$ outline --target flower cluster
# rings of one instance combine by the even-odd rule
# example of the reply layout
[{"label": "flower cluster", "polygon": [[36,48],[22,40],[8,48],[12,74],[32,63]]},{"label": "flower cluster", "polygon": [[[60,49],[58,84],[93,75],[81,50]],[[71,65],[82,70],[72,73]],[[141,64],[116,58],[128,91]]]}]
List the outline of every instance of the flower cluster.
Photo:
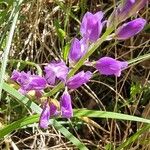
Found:
[{"label": "flower cluster", "polygon": [[[45,101],[43,107],[43,111],[42,111],[39,124],[41,128],[47,128],[49,119],[52,116],[56,116],[60,115],[65,118],[69,118],[73,116],[72,103],[71,96],[68,91],[70,89],[74,90],[78,88],[89,81],[92,76],[92,72],[88,71],[81,71],[69,78],[68,75],[70,70],[72,66],[78,62],[82,57],[86,55],[91,44],[96,42],[99,38],[102,33],[103,28],[105,27],[105,23],[107,22],[107,28],[113,28],[114,24],[112,17],[116,17],[117,18],[116,30],[110,37],[120,40],[125,40],[139,33],[144,27],[146,23],[146,20],[142,18],[138,18],[124,24],[118,27],[118,24],[137,12],[146,4],[146,0],[124,0],[124,3],[118,6],[111,15],[107,21],[104,20],[104,13],[100,11],[96,13],[92,14],[91,12],[87,12],[83,17],[80,28],[81,39],[74,38],[71,43],[70,51],[68,56],[69,62],[69,68],[63,60],[50,62],[44,69],[45,76],[32,75],[30,72],[24,73],[26,72],[21,72],[14,70],[12,74],[11,79],[17,82],[20,86],[19,90],[22,94],[26,94],[33,89],[37,94],[41,96],[45,88],[56,85],[58,81],[62,81],[65,86],[65,90],[60,98],[59,104],[48,100]],[[93,67],[97,69],[101,75],[113,75],[119,77],[121,76],[121,71],[127,68],[128,64],[126,61],[120,61],[110,57],[106,56],[96,61],[91,63]]]}]

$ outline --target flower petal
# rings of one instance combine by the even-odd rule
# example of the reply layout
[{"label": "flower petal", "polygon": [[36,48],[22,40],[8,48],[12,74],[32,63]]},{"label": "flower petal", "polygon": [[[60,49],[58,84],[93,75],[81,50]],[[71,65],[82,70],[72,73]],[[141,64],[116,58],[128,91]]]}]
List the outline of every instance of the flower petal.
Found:
[{"label": "flower petal", "polygon": [[76,62],[85,54],[88,47],[88,44],[86,39],[84,38],[83,37],[80,41],[76,38],[74,38],[72,42],[70,51],[69,56],[70,63],[71,61]]},{"label": "flower petal", "polygon": [[76,38],[74,38],[71,44],[71,47],[69,55],[69,59],[72,61],[78,61],[80,59],[81,55],[81,48],[80,41]]},{"label": "flower petal", "polygon": [[146,23],[146,20],[141,18],[137,18],[139,19],[136,19],[127,23],[123,24],[122,26],[117,29],[116,34],[116,38],[120,40],[125,40],[139,33],[144,27]]},{"label": "flower petal", "polygon": [[50,85],[54,85],[55,83],[55,81],[56,77],[61,80],[64,81],[65,81],[69,70],[65,63],[62,61],[58,62],[53,62],[49,63],[46,67],[45,65],[45,73],[46,73],[45,77],[47,80],[47,81]]},{"label": "flower petal", "polygon": [[87,12],[84,16],[82,20],[80,31],[83,38],[84,37],[86,39],[87,39],[92,42],[94,42],[98,39],[100,35],[102,30],[102,26],[103,26],[101,21],[103,17],[103,13],[100,11],[100,12],[95,13],[97,14],[93,14],[89,12]]},{"label": "flower petal", "polygon": [[108,75],[114,75],[119,77],[121,75],[121,71],[125,69],[127,67],[128,63],[126,62],[122,62],[114,59],[110,57],[103,57],[101,58],[97,61],[95,65],[96,69],[101,73],[99,74]]},{"label": "flower petal", "polygon": [[47,101],[44,105],[43,110],[41,114],[39,122],[39,126],[42,128],[48,128],[48,123],[50,116],[50,106],[48,102]]},{"label": "flower petal", "polygon": [[149,0],[124,0],[123,3],[118,6],[112,13],[108,19],[107,26],[107,27],[114,26],[112,27],[117,27],[117,25],[125,20],[135,14],[145,6],[148,1]]},{"label": "flower petal", "polygon": [[69,91],[64,91],[64,92],[61,97],[60,101],[61,113],[62,117],[67,118],[71,118],[73,115],[72,105],[71,101],[71,97],[68,92]]},{"label": "flower petal", "polygon": [[12,73],[11,78],[12,80],[17,81],[17,80],[20,76],[20,72],[16,70],[15,69]]},{"label": "flower petal", "polygon": [[39,90],[37,91],[43,90],[46,86],[46,82],[45,78],[42,77],[37,75],[31,75],[31,73],[29,72],[25,73],[24,71],[20,72],[15,70],[16,71],[13,71],[11,78],[11,79],[15,81],[21,86],[19,90],[22,94],[26,94],[28,91],[33,90]]},{"label": "flower petal", "polygon": [[75,89],[79,87],[85,83],[87,83],[92,76],[92,73],[89,71],[86,72],[82,71],[78,73],[72,77],[68,79],[67,84],[66,84],[68,88],[73,89]]}]

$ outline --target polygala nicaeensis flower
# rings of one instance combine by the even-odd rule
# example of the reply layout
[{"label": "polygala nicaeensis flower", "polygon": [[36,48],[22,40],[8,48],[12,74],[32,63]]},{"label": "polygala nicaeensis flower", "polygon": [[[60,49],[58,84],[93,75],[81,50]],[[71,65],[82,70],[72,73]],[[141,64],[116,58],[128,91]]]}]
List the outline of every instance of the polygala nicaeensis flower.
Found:
[{"label": "polygala nicaeensis flower", "polygon": [[42,112],[40,118],[39,122],[39,126],[42,128],[48,128],[48,124],[50,117],[54,116],[58,116],[59,115],[59,111],[57,109],[58,106],[57,106],[56,102],[51,101],[53,100],[49,101],[48,100],[44,103]]},{"label": "polygala nicaeensis flower", "polygon": [[93,14],[89,12],[86,13],[83,17],[80,29],[80,32],[82,36],[83,37],[87,39],[92,42],[95,42],[99,37],[101,33],[103,26],[102,20],[103,16],[103,12],[100,11],[98,12],[94,14]]},{"label": "polygala nicaeensis flower", "polygon": [[148,0],[124,0],[113,12],[108,19],[107,26],[108,27],[112,26],[116,27],[117,25],[125,20],[135,14],[145,6]]},{"label": "polygala nicaeensis flower", "polygon": [[100,74],[105,75],[114,75],[118,77],[121,75],[121,71],[125,69],[126,67],[127,69],[128,63],[125,61],[119,61],[110,57],[103,57],[101,58],[96,62],[95,67],[100,73]]},{"label": "polygala nicaeensis flower", "polygon": [[67,118],[71,118],[73,115],[73,111],[72,106],[71,97],[67,90],[65,90],[61,97],[60,101],[61,115],[62,117]]},{"label": "polygala nicaeensis flower", "polygon": [[39,126],[42,128],[48,128],[48,123],[50,116],[50,106],[48,101],[46,101],[43,108],[40,118],[39,122]]},{"label": "polygala nicaeensis flower", "polygon": [[125,40],[139,33],[144,27],[146,23],[146,20],[141,18],[137,18],[139,19],[136,19],[127,23],[124,24],[118,28],[115,34],[115,37],[120,40]]},{"label": "polygala nicaeensis flower", "polygon": [[87,40],[84,38],[83,38],[80,40],[79,40],[76,38],[75,37],[72,41],[70,50],[69,55],[69,60],[75,62],[79,60],[86,52],[88,45]]},{"label": "polygala nicaeensis flower", "polygon": [[54,85],[56,80],[56,78],[60,79],[60,80],[65,82],[66,80],[67,75],[69,70],[65,63],[62,61],[58,62],[53,62],[49,63],[46,67],[45,65],[45,77],[47,81],[50,85]]},{"label": "polygala nicaeensis flower", "polygon": [[22,94],[26,94],[28,92],[32,90],[34,90],[38,92],[42,90],[46,87],[46,82],[45,78],[38,75],[31,75],[31,73],[30,72],[26,73],[24,71],[20,72],[16,70],[14,70],[12,74],[11,79],[15,81],[21,86],[19,90]]},{"label": "polygala nicaeensis flower", "polygon": [[75,89],[79,87],[85,83],[87,83],[90,79],[92,77],[92,73],[89,71],[86,72],[82,71],[80,72],[68,79],[67,84],[66,82],[67,87],[71,89]]}]

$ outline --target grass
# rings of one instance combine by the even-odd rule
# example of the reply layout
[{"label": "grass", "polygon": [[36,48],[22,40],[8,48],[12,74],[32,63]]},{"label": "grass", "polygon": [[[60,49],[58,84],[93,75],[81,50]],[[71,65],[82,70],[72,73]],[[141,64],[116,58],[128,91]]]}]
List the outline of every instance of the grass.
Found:
[{"label": "grass", "polygon": [[[71,40],[74,36],[79,37],[79,32],[80,20],[86,11],[90,11],[94,12],[101,10],[106,12],[105,17],[109,16],[116,4],[115,1],[106,1],[102,0],[96,1],[89,1],[85,0],[79,1],[53,1],[47,0],[43,1],[37,0],[19,1],[0,0],[0,32],[2,36],[0,38],[0,49],[3,53],[3,57],[1,61],[0,84],[1,101],[0,102],[0,149],[42,149],[46,148],[53,149],[97,149],[104,150],[139,149],[148,150],[150,146],[148,142],[150,137],[149,134],[150,122],[149,97],[150,99],[149,80],[150,73],[149,70],[149,61],[150,57],[149,50],[149,23],[144,30],[136,36],[126,41],[105,41],[112,29],[106,31],[104,35],[94,44],[93,44],[88,52],[75,66],[69,73],[69,78],[79,70],[83,68],[93,70],[92,68],[83,66],[84,61],[88,58],[92,61],[94,61],[105,55],[112,56],[129,62],[129,67],[125,70],[120,78],[100,76],[97,72],[94,72],[94,76],[89,83],[74,91],[70,91],[74,108],[74,117],[68,120],[60,118],[54,118],[50,120],[50,124],[48,130],[41,130],[38,126],[37,122],[41,111],[41,104],[33,97],[21,95],[14,87],[14,83],[10,79],[13,69],[26,70],[30,70],[41,75],[43,67],[53,59],[57,60],[61,58],[68,62],[67,57]],[[48,92],[47,90],[44,96],[59,99],[61,91],[64,87],[63,83],[60,83]],[[140,16],[149,20],[149,9],[148,5],[132,18]]]}]

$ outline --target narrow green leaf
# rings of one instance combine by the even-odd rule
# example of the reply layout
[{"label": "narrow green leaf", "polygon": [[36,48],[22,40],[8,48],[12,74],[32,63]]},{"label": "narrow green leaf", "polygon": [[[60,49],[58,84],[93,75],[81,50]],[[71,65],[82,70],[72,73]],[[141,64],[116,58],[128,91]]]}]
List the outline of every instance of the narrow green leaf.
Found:
[{"label": "narrow green leaf", "polygon": [[87,146],[86,148],[85,145],[81,142],[74,136],[63,126],[61,124],[55,120],[54,120],[53,124],[55,128],[61,132],[65,137],[75,145],[77,145],[75,146],[81,150],[88,150]]},{"label": "narrow green leaf", "polygon": [[[41,113],[42,109],[35,103],[26,97],[21,94],[15,89],[11,87],[11,86],[6,83],[3,84],[3,89],[11,95],[16,98],[21,102],[25,104],[27,107],[31,109],[35,112],[39,114]],[[58,131],[59,131],[70,141],[77,147],[80,149],[80,148],[84,150],[87,150],[86,146],[84,146],[84,144],[73,135],[64,127],[58,122],[55,120],[54,122],[54,119],[51,119],[50,122],[54,127],[58,129]],[[17,123],[16,124],[11,126],[10,124],[11,127],[7,127],[7,132],[3,131],[3,136],[5,132],[6,135],[7,134],[13,131],[14,129],[15,131],[15,127],[20,128],[16,125]],[[34,118],[36,120],[34,120],[28,123],[35,123],[33,122],[37,120]],[[25,118],[25,123],[21,123],[27,125],[26,119]],[[1,129],[0,132],[1,134]]]},{"label": "narrow green leaf", "polygon": [[19,5],[21,4],[23,0],[18,0],[17,3],[15,3],[14,7],[16,8],[14,16],[10,30],[7,41],[5,50],[4,51],[4,57],[3,57],[1,69],[0,74],[0,100],[1,98],[1,94],[4,81],[4,78],[7,64],[9,51],[11,46],[11,44],[13,37],[17,21],[19,14],[19,10],[18,5]]},{"label": "narrow green leaf", "polygon": [[[89,117],[104,118],[108,118],[124,120],[136,121],[146,123],[150,123],[150,120],[134,116],[123,114],[113,112],[99,111],[90,110],[84,109],[75,109],[74,112],[74,117],[82,117],[84,116]],[[41,110],[41,108],[35,103],[30,100],[26,97],[22,95],[16,90],[10,86],[6,83],[3,84],[3,89],[10,94],[16,98],[21,102],[25,104],[28,108],[30,108],[35,112],[39,114],[40,114]],[[56,120],[52,119],[51,118],[52,125],[56,128],[68,139],[75,145],[80,149],[82,147],[84,147],[82,143],[75,137],[65,128],[58,122]],[[7,133],[11,131],[12,131],[9,126]],[[26,120],[25,121],[25,125],[27,125]],[[5,133],[7,132],[2,131]],[[17,128],[19,127],[17,126],[16,126]],[[86,146],[85,149],[87,149]],[[14,124],[13,127],[14,129]],[[22,124],[23,126],[23,123]]]},{"label": "narrow green leaf", "polygon": [[148,123],[150,124],[150,119],[145,119],[143,118],[130,115],[118,113],[113,112],[101,111],[90,110],[84,109],[75,109],[74,112],[74,116],[77,117],[81,117],[85,116],[88,117],[103,118],[108,118],[115,119],[126,120],[135,121],[139,122]]},{"label": "narrow green leaf", "polygon": [[[34,116],[29,116],[21,119],[10,124],[5,126],[4,128],[0,129],[0,139],[4,138],[4,136],[5,136],[16,130],[28,125],[31,124],[38,122],[39,118],[39,115],[32,115]],[[84,146],[85,145],[81,142],[73,135],[63,126],[60,123],[53,119],[51,119],[52,125],[59,131],[70,141],[78,148],[82,150],[89,150]]]},{"label": "narrow green leaf", "polygon": [[25,96],[20,93],[15,89],[8,84],[6,83],[3,84],[3,89],[18,100],[24,104],[29,108],[33,110],[35,112],[39,114],[40,114],[42,110],[37,104],[30,100]]},{"label": "narrow green leaf", "polygon": [[30,124],[32,124],[38,121],[39,117],[39,115],[35,115],[31,116],[25,117],[10,124],[5,126],[4,128],[0,129],[0,139],[14,131]]}]

